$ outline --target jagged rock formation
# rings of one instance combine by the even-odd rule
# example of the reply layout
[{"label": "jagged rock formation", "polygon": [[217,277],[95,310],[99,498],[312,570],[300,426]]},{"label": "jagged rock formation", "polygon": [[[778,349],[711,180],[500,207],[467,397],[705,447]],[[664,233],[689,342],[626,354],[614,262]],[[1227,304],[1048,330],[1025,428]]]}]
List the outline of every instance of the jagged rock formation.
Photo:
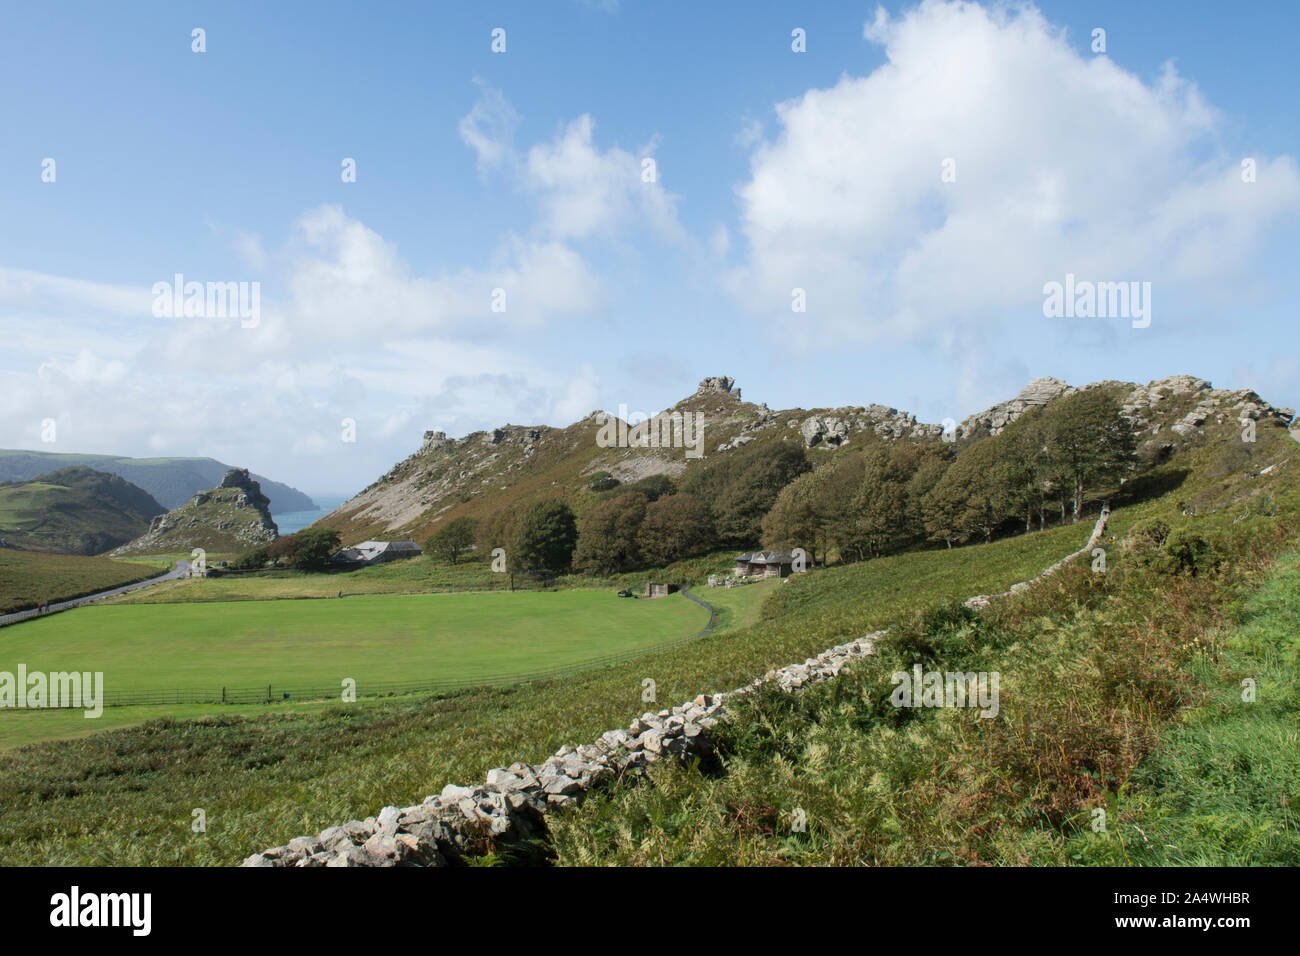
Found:
[{"label": "jagged rock formation", "polygon": [[153,519],[146,534],[115,550],[113,555],[150,554],[185,552],[198,547],[216,553],[234,553],[275,540],[279,533],[269,511],[269,501],[247,469],[229,469],[218,487],[197,493],[185,504]]},{"label": "jagged rock formation", "polygon": [[[1165,425],[1180,436],[1190,436],[1212,419],[1217,424],[1245,419],[1272,420],[1285,425],[1295,414],[1293,409],[1270,406],[1256,393],[1247,389],[1230,390],[1214,389],[1208,381],[1187,375],[1174,375],[1142,385],[1113,381],[1091,383],[1079,389],[1053,378],[1034,379],[1012,400],[995,405],[962,421],[958,434],[966,438],[982,426],[991,434],[997,434],[1031,407],[1043,405],[1058,397],[1082,390],[1099,388],[1128,389],[1121,401],[1121,414],[1130,420],[1139,433],[1157,434]],[[1184,413],[1189,397],[1194,400],[1194,407]],[[1178,421],[1168,423],[1168,419],[1176,413]]]},{"label": "jagged rock formation", "polygon": [[962,437],[967,437],[982,425],[991,434],[997,434],[1031,407],[1044,405],[1056,397],[1078,391],[1056,378],[1045,377],[1032,380],[1014,399],[993,406],[962,421],[959,432]]},{"label": "jagged rock formation", "polygon": [[915,415],[887,406],[874,404],[866,407],[842,408],[834,409],[831,415],[811,416],[798,424],[798,430],[806,448],[818,447],[833,448],[848,444],[851,435],[869,431],[883,439],[916,438],[935,438],[942,434],[943,426],[919,423]]},{"label": "jagged rock formation", "polygon": [[704,392],[730,393],[734,384],[734,379],[726,376],[715,376],[713,377],[707,377],[700,382],[697,391]]},{"label": "jagged rock formation", "polygon": [[[425,431],[420,449],[319,523],[340,531],[345,543],[396,536],[421,540],[445,521],[463,515],[482,518],[507,506],[552,497],[563,497],[580,516],[595,500],[587,486],[591,475],[603,471],[626,483],[653,475],[681,476],[694,466],[680,448],[600,447],[596,441],[607,412],[596,411],[566,428],[509,425],[455,439],[440,431]],[[881,440],[939,441],[943,435],[943,425],[922,423],[911,413],[884,405],[776,410],[743,400],[734,379],[724,375],[704,377],[693,394],[655,416],[690,411],[701,415],[706,424],[703,437],[704,456],[722,455],[754,443],[796,442],[819,457]],[[1174,445],[1196,440],[1206,426],[1244,417],[1285,422],[1292,412],[1270,406],[1252,392],[1217,390],[1192,376],[1173,376],[1143,385],[1106,380],[1081,387],[1112,389],[1139,430],[1142,451],[1153,458],[1170,453]],[[956,432],[965,439],[981,432],[996,434],[1027,411],[1079,390],[1054,377],[1032,380],[1016,397],[963,419]]]}]

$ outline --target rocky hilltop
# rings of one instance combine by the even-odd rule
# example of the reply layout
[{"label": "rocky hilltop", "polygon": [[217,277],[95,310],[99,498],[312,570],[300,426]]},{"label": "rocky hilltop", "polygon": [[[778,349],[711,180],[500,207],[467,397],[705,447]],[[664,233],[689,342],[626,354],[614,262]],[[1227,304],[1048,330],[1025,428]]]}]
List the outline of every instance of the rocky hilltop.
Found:
[{"label": "rocky hilltop", "polygon": [[114,556],[186,552],[198,547],[214,553],[236,553],[278,538],[278,530],[269,510],[269,500],[262,492],[259,482],[250,475],[248,469],[229,469],[217,487],[199,492],[183,505],[153,519],[146,534],[113,551]]},{"label": "rocky hilltop", "polygon": [[[608,412],[597,410],[566,428],[508,425],[454,439],[439,431],[426,431],[417,451],[317,524],[339,530],[346,542],[397,536],[420,540],[444,521],[457,516],[485,517],[510,504],[562,496],[580,515],[597,500],[589,487],[592,477],[604,473],[623,484],[658,474],[679,477],[702,458],[726,454],[753,443],[798,443],[814,460],[878,441],[943,441],[944,425],[920,422],[913,413],[883,405],[778,410],[743,400],[733,377],[714,376],[703,379],[694,393],[654,417],[653,435],[668,434],[667,421],[690,411],[705,421],[698,456],[688,455],[683,447],[610,445],[599,440],[610,432]],[[1221,390],[1194,376],[1178,375],[1141,385],[1115,381],[1092,382],[1081,389],[1109,389],[1138,429],[1143,451],[1157,458],[1199,438],[1205,428],[1250,419],[1286,425],[1294,410],[1273,407],[1251,390]],[[965,418],[955,429],[957,438],[968,440],[999,432],[1026,411],[1078,390],[1057,378],[1034,379],[1013,398]]]}]

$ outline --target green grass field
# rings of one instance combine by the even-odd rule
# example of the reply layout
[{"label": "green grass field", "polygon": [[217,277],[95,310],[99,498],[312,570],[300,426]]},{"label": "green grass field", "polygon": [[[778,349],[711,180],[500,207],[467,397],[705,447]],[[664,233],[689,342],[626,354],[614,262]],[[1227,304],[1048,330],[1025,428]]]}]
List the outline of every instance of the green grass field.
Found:
[{"label": "green grass field", "polygon": [[[1300,496],[1294,464],[1265,476],[1212,477],[1213,449],[1206,449],[1207,469],[1153,497],[1119,499],[1112,527],[1120,534],[1138,518],[1157,514],[1207,534],[1226,563],[1198,576],[1161,576],[1134,566],[1112,542],[1111,571],[1099,576],[1083,561],[954,630],[930,630],[918,613],[946,599],[1003,590],[1083,545],[1092,521],[952,550],[905,554],[799,576],[789,583],[696,592],[719,607],[727,626],[700,640],[632,660],[517,686],[319,706],[274,705],[261,713],[159,721],[0,754],[0,864],[230,864],[259,849],[394,805],[414,804],[448,783],[474,783],[492,767],[543,759],[561,745],[588,741],[644,712],[643,679],[656,680],[659,707],[734,686],[856,635],[888,625],[952,664],[995,664],[1007,674],[1001,719],[979,723],[945,710],[896,726],[878,705],[901,646],[801,695],[755,697],[735,735],[722,734],[727,777],[704,778],[689,768],[657,767],[646,784],[600,797],[550,823],[559,862],[1058,863],[1099,861],[1079,849],[1089,808],[1123,790],[1113,837],[1130,845],[1162,815],[1181,829],[1175,862],[1213,858],[1215,818],[1237,827],[1260,815],[1259,840],[1238,840],[1239,860],[1294,859],[1293,825],[1278,800],[1295,772],[1275,751],[1293,744],[1296,652],[1273,633],[1295,609],[1266,590],[1259,609],[1248,601],[1300,535]],[[1248,667],[1260,675],[1262,692],[1287,695],[1253,718],[1228,712],[1226,700]],[[810,834],[791,838],[784,821],[793,806],[809,810]],[[1251,735],[1222,767],[1222,733],[1235,729]],[[188,831],[193,807],[208,811],[208,833]],[[259,602],[263,606],[342,606],[346,601]]]},{"label": "green grass field", "polygon": [[[67,740],[162,719],[187,720],[215,717],[256,717],[260,715],[288,717],[317,713],[338,704],[336,700],[304,701],[291,698],[288,702],[277,700],[270,704],[226,705],[203,703],[107,707],[99,718],[86,719],[80,710],[13,710],[0,713],[0,751],[42,741]],[[754,586],[734,589],[704,589],[701,594],[716,610],[715,635],[750,626],[757,620],[762,603],[780,583],[768,581]],[[412,702],[428,697],[424,692],[382,698],[386,702]],[[703,610],[693,605],[700,614],[690,623],[693,628],[705,619]],[[376,702],[361,697],[358,707],[374,706]],[[657,606],[664,606],[666,601],[652,602]]]},{"label": "green grass field", "polygon": [[268,601],[88,607],[12,626],[0,644],[0,670],[13,670],[20,661],[31,671],[103,671],[110,705],[114,694],[195,689],[246,688],[273,685],[277,696],[284,690],[340,686],[343,678],[352,678],[363,696],[368,685],[419,681],[463,683],[571,665],[690,637],[708,622],[708,612],[678,594],[655,601],[622,599],[604,590],[462,594],[366,596],[336,600]]},{"label": "green grass field", "polygon": [[155,576],[165,571],[162,562],[149,559],[127,562],[105,558],[0,549],[0,614],[26,609],[46,601],[55,602],[77,597]]}]

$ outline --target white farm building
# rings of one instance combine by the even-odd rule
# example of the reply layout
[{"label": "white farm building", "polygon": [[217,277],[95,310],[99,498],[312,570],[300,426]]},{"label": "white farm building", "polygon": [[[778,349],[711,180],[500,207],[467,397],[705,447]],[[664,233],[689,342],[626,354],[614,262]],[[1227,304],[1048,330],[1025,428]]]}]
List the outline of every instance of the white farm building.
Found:
[{"label": "white farm building", "polygon": [[367,565],[383,563],[388,561],[421,555],[422,549],[413,541],[366,541],[353,546],[344,548],[335,554],[332,559],[335,563],[351,565]]}]

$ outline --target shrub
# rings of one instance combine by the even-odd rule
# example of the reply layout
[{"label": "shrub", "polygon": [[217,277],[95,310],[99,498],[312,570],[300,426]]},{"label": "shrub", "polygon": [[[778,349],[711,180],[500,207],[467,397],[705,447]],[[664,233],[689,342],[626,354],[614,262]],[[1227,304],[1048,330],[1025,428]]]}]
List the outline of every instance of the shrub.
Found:
[{"label": "shrub", "polygon": [[1171,532],[1163,545],[1164,558],[1161,569],[1169,573],[1189,573],[1194,575],[1200,572],[1211,572],[1217,569],[1219,562],[1219,556],[1210,542],[1196,530],[1189,528],[1180,528]]},{"label": "shrub", "polygon": [[1168,523],[1160,519],[1149,519],[1135,525],[1129,537],[1130,551],[1139,563],[1163,574],[1168,574],[1212,572],[1218,568],[1220,558],[1212,543],[1199,531],[1187,526],[1171,529]]},{"label": "shrub", "polygon": [[1150,563],[1159,553],[1170,532],[1170,526],[1162,519],[1154,518],[1138,522],[1133,527],[1129,536],[1129,549],[1141,563]]},{"label": "shrub", "polygon": [[591,476],[588,483],[588,490],[595,492],[602,492],[610,490],[618,486],[621,483],[607,471],[600,471]]},{"label": "shrub", "polygon": [[270,559],[270,548],[264,545],[253,548],[241,554],[229,562],[229,568],[236,570],[255,570],[260,569],[266,565]]}]

